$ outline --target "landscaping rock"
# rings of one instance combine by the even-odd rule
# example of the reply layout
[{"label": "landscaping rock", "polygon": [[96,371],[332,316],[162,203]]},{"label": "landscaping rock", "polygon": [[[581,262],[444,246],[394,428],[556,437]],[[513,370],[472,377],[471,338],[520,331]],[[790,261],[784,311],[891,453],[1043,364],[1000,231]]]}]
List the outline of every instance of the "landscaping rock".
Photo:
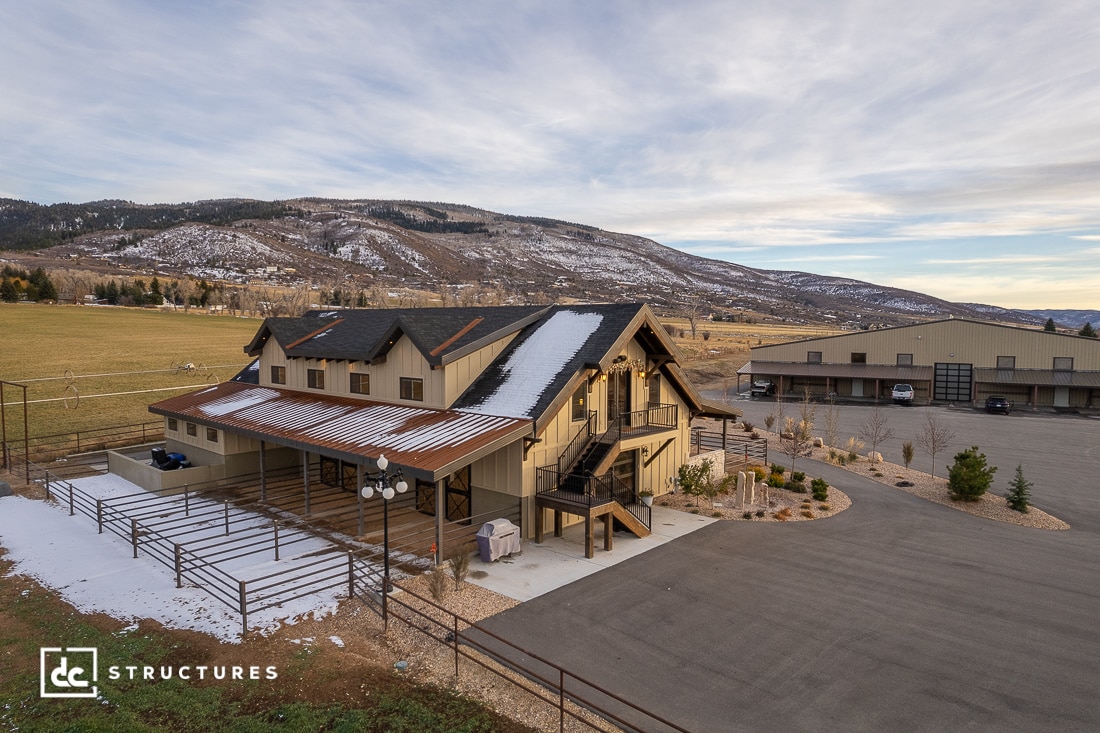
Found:
[{"label": "landscaping rock", "polygon": [[0,481],[0,497],[10,496],[15,495],[10,485],[6,482]]}]

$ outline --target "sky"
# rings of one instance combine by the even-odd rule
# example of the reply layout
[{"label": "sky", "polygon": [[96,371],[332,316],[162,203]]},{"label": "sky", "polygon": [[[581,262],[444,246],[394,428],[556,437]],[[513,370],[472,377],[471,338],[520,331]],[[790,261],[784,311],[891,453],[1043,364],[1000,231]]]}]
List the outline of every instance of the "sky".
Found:
[{"label": "sky", "polygon": [[465,204],[504,213],[550,217],[648,237],[693,254],[768,269],[799,270],[912,289],[950,300],[1022,308],[1100,309],[1100,1],[968,2],[596,0],[434,2],[126,1],[0,0],[0,196],[47,204],[112,199],[164,204],[232,196],[270,200],[305,196],[423,200]]}]

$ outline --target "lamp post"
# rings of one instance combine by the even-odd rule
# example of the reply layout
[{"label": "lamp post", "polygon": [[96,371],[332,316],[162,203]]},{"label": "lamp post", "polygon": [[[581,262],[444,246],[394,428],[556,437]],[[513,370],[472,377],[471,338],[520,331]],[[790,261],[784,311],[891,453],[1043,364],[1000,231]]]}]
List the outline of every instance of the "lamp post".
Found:
[{"label": "lamp post", "polygon": [[[388,525],[388,508],[389,500],[393,499],[395,494],[404,493],[408,488],[408,483],[404,480],[400,469],[390,475],[386,471],[390,463],[383,454],[377,458],[376,464],[379,470],[377,475],[368,478],[375,481],[383,499],[384,549],[384,572],[383,593],[387,593],[389,586],[389,548]],[[376,487],[366,482],[360,491],[364,499],[370,499],[374,494]],[[391,482],[396,478],[396,482],[391,487]]]}]

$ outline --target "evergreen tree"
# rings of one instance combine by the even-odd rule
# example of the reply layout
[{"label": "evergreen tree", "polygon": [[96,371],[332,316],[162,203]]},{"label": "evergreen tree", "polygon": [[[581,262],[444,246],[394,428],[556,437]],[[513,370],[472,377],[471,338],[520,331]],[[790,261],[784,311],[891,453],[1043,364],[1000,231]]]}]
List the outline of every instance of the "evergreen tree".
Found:
[{"label": "evergreen tree", "polygon": [[5,274],[0,282],[0,300],[11,303],[17,302],[20,296],[14,282]]},{"label": "evergreen tree", "polygon": [[1049,317],[1044,325],[1043,330],[1049,332],[1056,332],[1056,325],[1052,317]]},{"label": "evergreen tree", "polygon": [[1077,335],[1091,338],[1097,338],[1097,334],[1094,328],[1092,327],[1091,322],[1086,322],[1084,326],[1080,330]]},{"label": "evergreen tree", "polygon": [[41,301],[53,301],[57,300],[58,295],[56,287],[44,270],[40,267],[33,271],[28,278],[30,283],[34,285],[36,290],[36,297],[31,299]]},{"label": "evergreen tree", "polygon": [[978,501],[990,486],[996,467],[988,467],[984,453],[979,453],[977,445],[958,453],[955,457],[955,463],[949,468],[949,475],[948,488],[952,499],[964,501]]},{"label": "evergreen tree", "polygon": [[1028,513],[1030,502],[1030,489],[1032,484],[1025,480],[1022,469],[1022,465],[1018,465],[1014,479],[1011,483],[1006,498],[1007,503],[1010,508],[1021,513]]}]

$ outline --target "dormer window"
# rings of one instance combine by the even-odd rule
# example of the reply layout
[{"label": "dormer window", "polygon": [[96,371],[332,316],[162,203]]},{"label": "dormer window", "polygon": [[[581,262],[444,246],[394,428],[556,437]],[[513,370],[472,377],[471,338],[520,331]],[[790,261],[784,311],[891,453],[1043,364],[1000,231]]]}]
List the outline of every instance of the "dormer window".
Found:
[{"label": "dormer window", "polygon": [[323,390],[325,387],[325,375],[324,370],[318,369],[307,369],[307,386],[312,389],[316,389]]},{"label": "dormer window", "polygon": [[370,395],[370,374],[350,373],[350,389],[351,393],[355,394]]},{"label": "dormer window", "polygon": [[271,366],[271,380],[272,384],[286,385],[286,366]]}]

